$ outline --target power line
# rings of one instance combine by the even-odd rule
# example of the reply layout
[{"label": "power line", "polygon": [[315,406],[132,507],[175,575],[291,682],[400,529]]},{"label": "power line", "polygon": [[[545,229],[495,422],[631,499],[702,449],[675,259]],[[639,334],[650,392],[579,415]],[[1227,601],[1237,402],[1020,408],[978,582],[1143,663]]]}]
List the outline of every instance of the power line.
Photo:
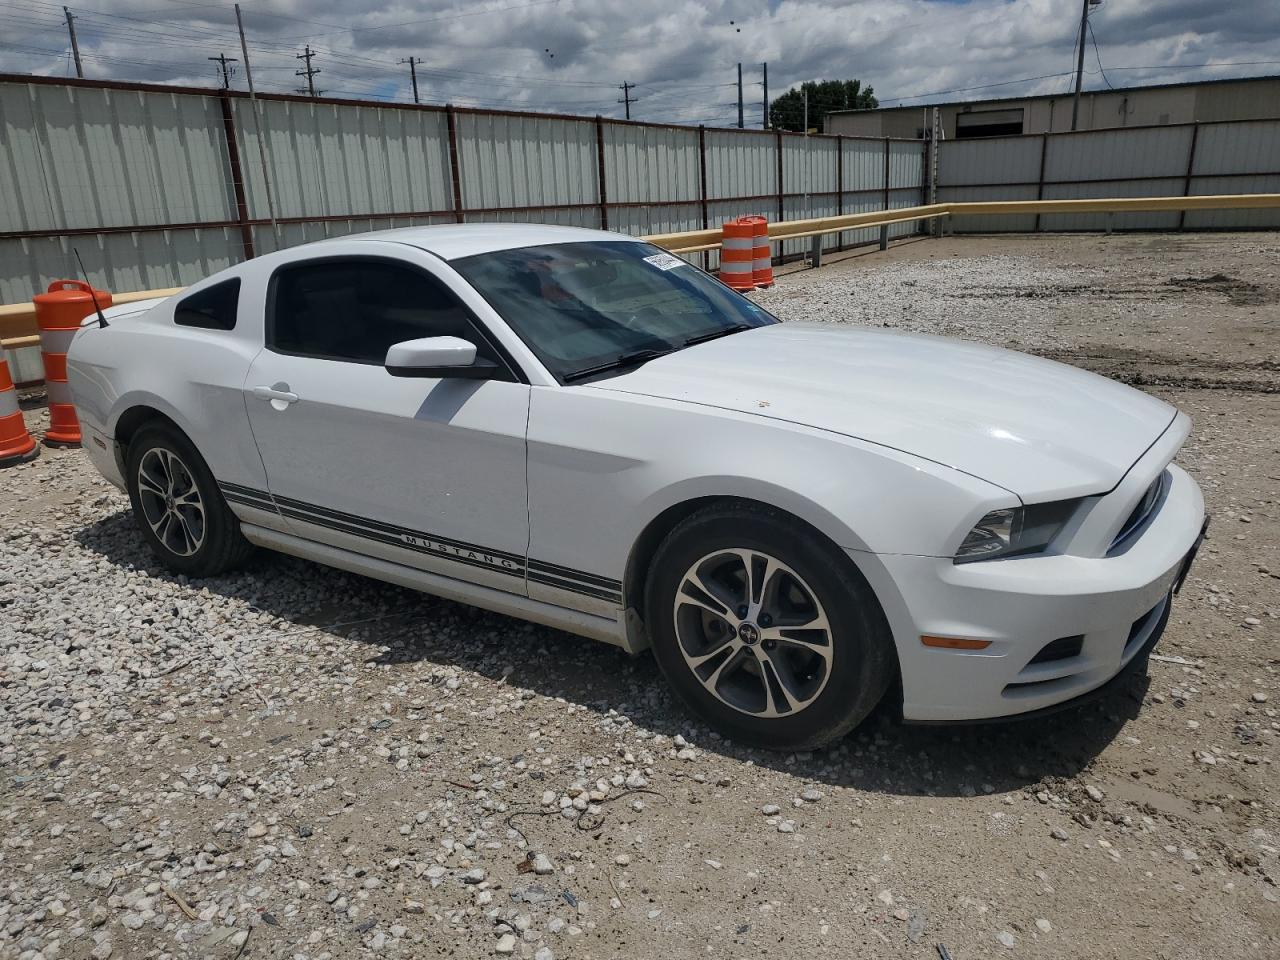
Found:
[{"label": "power line", "polygon": [[1091,21],[1086,21],[1089,33],[1099,70],[1103,80],[1109,89],[1114,89],[1103,67],[1097,40]]},{"label": "power line", "polygon": [[315,34],[287,37],[282,39],[299,39],[310,40],[343,33],[364,33],[386,29],[393,29],[455,20],[478,16],[489,16],[494,14],[532,7],[560,4],[561,0],[529,0],[529,2],[508,5],[503,7],[489,8],[446,16],[361,27],[344,27],[339,25],[260,11],[254,12],[262,15],[294,20],[305,23],[336,28],[334,34]]},{"label": "power line", "polygon": [[906,100],[948,95],[1022,83],[1050,79],[1055,79],[1065,76],[1072,76],[1071,71],[1061,73],[1016,79],[947,90],[881,99],[880,103],[900,102]]},{"label": "power line", "polygon": [[1223,61],[1192,64],[1163,64],[1151,66],[1132,66],[1112,67],[1111,72],[1128,71],[1149,71],[1210,68],[1215,67],[1238,66],[1271,65],[1280,64],[1280,60],[1253,60],[1249,61]]}]

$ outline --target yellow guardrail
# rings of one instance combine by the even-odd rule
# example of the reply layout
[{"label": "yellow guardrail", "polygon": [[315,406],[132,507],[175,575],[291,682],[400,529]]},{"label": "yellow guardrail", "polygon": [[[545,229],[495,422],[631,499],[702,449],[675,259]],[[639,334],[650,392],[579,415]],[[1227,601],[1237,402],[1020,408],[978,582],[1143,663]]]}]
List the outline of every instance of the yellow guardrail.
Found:
[{"label": "yellow guardrail", "polygon": [[[0,305],[0,347],[7,349],[18,349],[28,346],[38,346],[39,340],[35,316],[35,308],[32,301],[9,305]],[[181,291],[184,287],[173,287],[162,289],[112,294],[112,306],[160,297],[168,297]]]},{"label": "yellow guardrail", "polygon": [[[944,217],[995,215],[1155,212],[1224,209],[1280,209],[1280,194],[1242,194],[1236,195],[973,202],[941,203],[820,218],[770,222],[769,237],[775,240],[791,240],[815,237],[855,229],[882,228],[882,247],[886,241],[888,225]],[[0,305],[0,347],[10,349],[38,345],[33,303]],[[715,228],[647,236],[642,238],[671,252],[688,254],[720,248],[721,229]],[[113,294],[113,305],[172,295],[184,288],[174,287],[164,289]],[[820,260],[820,247],[815,243],[814,261]]]},{"label": "yellow guardrail", "polygon": [[[777,221],[769,223],[769,237],[776,240],[800,239],[849,230],[888,226],[893,224],[943,217],[987,215],[1154,212],[1217,209],[1253,209],[1280,208],[1280,193],[1206,196],[974,202],[951,202],[804,220]],[[650,236],[645,239],[674,253],[693,253],[719,248],[720,229],[708,229]]]}]

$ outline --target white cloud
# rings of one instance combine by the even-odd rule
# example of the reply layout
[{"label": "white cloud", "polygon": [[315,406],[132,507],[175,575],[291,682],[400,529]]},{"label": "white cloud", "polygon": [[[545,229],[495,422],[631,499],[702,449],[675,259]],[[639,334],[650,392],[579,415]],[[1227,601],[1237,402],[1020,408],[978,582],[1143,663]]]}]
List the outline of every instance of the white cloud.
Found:
[{"label": "white cloud", "polygon": [[[334,95],[410,100],[408,67],[396,61],[419,55],[419,88],[425,101],[621,116],[618,83],[635,82],[633,117],[730,124],[736,120],[735,63],[743,62],[748,124],[760,124],[760,61],[770,64],[770,88],[775,95],[800,80],[858,78],[871,85],[883,101],[897,103],[1063,91],[1070,83],[1079,13],[1077,0],[858,0],[708,0],[438,0],[427,6],[406,0],[246,0],[243,5],[256,84],[263,90],[291,91],[305,82],[294,75],[304,43],[317,50],[318,86]],[[1100,53],[1089,46],[1086,58],[1087,88],[1280,73],[1280,5],[1271,0],[1244,0],[1214,5],[1198,0],[1108,0],[1091,15]],[[87,76],[211,86],[215,80],[213,55],[241,56],[230,3],[192,0],[89,0],[73,4]],[[61,4],[42,0],[0,0],[0,71],[62,75],[70,72]],[[1272,61],[1231,66],[1193,66],[1234,61]]]}]

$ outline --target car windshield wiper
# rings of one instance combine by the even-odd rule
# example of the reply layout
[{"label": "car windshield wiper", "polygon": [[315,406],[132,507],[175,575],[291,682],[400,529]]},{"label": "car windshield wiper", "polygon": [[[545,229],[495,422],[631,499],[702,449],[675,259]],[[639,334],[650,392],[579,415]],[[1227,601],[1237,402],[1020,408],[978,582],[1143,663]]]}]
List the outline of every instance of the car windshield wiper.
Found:
[{"label": "car windshield wiper", "polygon": [[688,338],[683,342],[683,346],[687,347],[710,341],[715,339],[740,332],[750,329],[750,325],[743,323],[737,323],[728,327],[720,329]]},{"label": "car windshield wiper", "polygon": [[624,353],[611,360],[562,375],[562,380],[567,383],[579,380],[595,374],[639,364],[669,354],[672,350],[661,350],[650,348],[645,348]]}]

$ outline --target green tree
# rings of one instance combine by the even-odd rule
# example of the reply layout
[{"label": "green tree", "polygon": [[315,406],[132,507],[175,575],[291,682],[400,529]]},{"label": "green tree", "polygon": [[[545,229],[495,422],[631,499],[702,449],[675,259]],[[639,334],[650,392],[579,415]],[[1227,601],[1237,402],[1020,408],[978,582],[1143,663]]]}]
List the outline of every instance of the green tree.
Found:
[{"label": "green tree", "polygon": [[869,109],[878,107],[878,103],[871,86],[863,87],[861,81],[855,79],[844,81],[809,81],[791,89],[774,100],[770,106],[770,122],[772,127],[783,130],[804,131],[804,92],[808,91],[808,119],[810,129],[823,129],[823,118],[828,111],[847,109]]}]

